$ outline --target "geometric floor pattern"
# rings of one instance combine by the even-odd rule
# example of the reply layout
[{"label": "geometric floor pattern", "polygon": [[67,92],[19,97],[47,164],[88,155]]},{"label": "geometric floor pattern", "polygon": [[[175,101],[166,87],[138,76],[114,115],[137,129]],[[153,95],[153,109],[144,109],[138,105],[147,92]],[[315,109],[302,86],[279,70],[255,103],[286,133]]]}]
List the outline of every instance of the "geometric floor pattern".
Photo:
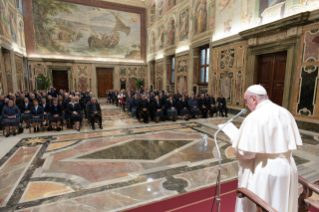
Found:
[{"label": "geometric floor pattern", "polygon": [[[0,161],[0,211],[46,212],[79,211],[119,211],[182,194],[215,184],[218,171],[218,155],[213,136],[217,129],[218,124],[224,123],[227,119],[219,118],[199,119],[186,121],[153,123],[146,125],[141,124],[114,106],[103,106],[104,130],[78,133],[70,129],[67,134],[59,135],[52,133],[52,135],[21,139]],[[297,164],[300,175],[313,182],[319,179],[319,135],[314,132],[301,131],[304,145],[293,153]],[[221,133],[218,137],[218,143],[222,156],[222,162],[221,181],[227,181],[237,178],[238,166],[227,136]],[[242,119],[234,123],[239,127]],[[316,197],[312,198],[311,202],[316,203]],[[209,137],[204,139],[205,133]]]}]

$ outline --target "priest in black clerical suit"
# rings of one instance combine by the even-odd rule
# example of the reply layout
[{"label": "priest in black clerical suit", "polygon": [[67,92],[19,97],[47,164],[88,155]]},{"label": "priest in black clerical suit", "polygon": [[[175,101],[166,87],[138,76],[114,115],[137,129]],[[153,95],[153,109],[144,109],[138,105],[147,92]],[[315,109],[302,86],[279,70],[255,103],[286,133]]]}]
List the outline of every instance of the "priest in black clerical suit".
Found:
[{"label": "priest in black clerical suit", "polygon": [[213,117],[215,112],[217,115],[217,109],[215,99],[213,95],[214,94],[211,94],[209,100],[208,98],[209,108],[211,112],[212,117]]},{"label": "priest in black clerical suit", "polygon": [[204,94],[202,94],[200,99],[198,100],[198,104],[202,114],[202,118],[207,118],[208,108],[209,110],[209,105],[207,99],[206,99]]},{"label": "priest in black clerical suit", "polygon": [[226,99],[224,98],[222,93],[220,93],[220,96],[217,100],[218,104],[218,108],[220,112],[222,115],[223,118],[224,116],[223,110],[224,112],[225,110],[225,114],[227,118],[228,109],[226,105]]},{"label": "priest in black clerical suit", "polygon": [[148,123],[149,115],[149,110],[148,112],[149,106],[149,102],[145,99],[145,95],[142,95],[138,105],[139,119],[142,118],[143,118],[144,123]]}]

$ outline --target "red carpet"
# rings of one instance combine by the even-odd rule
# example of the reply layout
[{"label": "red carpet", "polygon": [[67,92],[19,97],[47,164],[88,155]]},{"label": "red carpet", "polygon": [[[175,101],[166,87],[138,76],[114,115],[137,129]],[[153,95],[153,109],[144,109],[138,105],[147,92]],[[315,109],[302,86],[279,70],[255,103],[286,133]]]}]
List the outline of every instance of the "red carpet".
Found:
[{"label": "red carpet", "polygon": [[[212,186],[184,194],[160,201],[155,202],[145,205],[127,210],[125,212],[185,212],[210,212],[213,201],[213,197],[215,190],[215,186]],[[233,212],[235,208],[236,196],[237,183],[237,179],[223,183],[222,182],[221,189],[221,212]],[[319,210],[313,207],[310,210],[310,212],[319,212]],[[213,212],[216,212],[216,201]]]}]

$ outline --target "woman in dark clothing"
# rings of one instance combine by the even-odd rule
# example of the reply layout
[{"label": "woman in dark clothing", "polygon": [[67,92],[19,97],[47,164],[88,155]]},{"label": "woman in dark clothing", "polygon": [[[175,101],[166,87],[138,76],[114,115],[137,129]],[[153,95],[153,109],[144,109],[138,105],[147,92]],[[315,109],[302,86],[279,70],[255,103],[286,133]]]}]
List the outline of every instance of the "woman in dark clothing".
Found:
[{"label": "woman in dark clothing", "polygon": [[182,99],[179,103],[178,105],[179,113],[180,115],[184,116],[185,120],[188,121],[189,119],[189,106],[185,96],[183,94]]},{"label": "woman in dark clothing", "polygon": [[81,114],[81,110],[82,111],[81,107],[79,103],[75,102],[75,97],[72,97],[71,100],[67,106],[66,111],[67,114],[70,119],[71,123],[71,125],[75,124],[78,131],[80,131],[80,126],[82,112]]},{"label": "woman in dark clothing", "polygon": [[8,105],[9,106],[4,107],[2,111],[2,126],[5,127],[6,133],[6,137],[9,137],[10,135],[10,126],[12,127],[14,136],[16,135],[16,131],[19,125],[20,121],[20,111],[18,107],[14,105],[12,100],[9,100]]}]

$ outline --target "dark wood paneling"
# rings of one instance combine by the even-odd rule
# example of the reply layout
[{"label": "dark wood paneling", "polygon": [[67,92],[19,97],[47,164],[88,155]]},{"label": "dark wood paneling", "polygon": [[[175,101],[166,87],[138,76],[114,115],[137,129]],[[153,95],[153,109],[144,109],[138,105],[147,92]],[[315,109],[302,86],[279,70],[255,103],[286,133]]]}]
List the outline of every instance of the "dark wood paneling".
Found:
[{"label": "dark wood paneling", "polygon": [[284,85],[286,68],[287,52],[278,52],[280,53],[276,53],[264,55],[259,56],[258,71],[258,82],[256,83],[263,85],[267,91],[270,100],[279,105],[282,105]]},{"label": "dark wood paneling", "polygon": [[106,97],[106,94],[107,90],[113,89],[113,69],[107,68],[97,68],[96,71],[97,75],[98,91],[98,97]]},{"label": "dark wood paneling", "polygon": [[[91,0],[55,0],[58,1],[67,2],[77,4],[107,9],[133,13],[136,13],[140,15],[141,33],[141,60],[146,61],[146,48],[147,42],[146,44],[147,39],[146,28],[146,9],[141,7],[137,7],[108,2],[103,1]],[[23,0],[24,22],[25,28],[26,34],[25,32],[27,52],[29,54],[36,54],[34,28],[33,17],[32,4],[32,0]],[[68,59],[76,59],[80,57],[68,55]],[[122,60],[128,60],[124,58],[123,58],[119,58]],[[91,56],[86,58],[92,58]],[[133,60],[135,59],[128,59]],[[83,57],[85,56],[80,56]]]},{"label": "dark wood paneling", "polygon": [[53,69],[52,73],[53,81],[53,85],[56,89],[58,91],[61,89],[63,89],[67,91],[69,91],[68,80],[68,75],[67,71],[54,71]]}]

